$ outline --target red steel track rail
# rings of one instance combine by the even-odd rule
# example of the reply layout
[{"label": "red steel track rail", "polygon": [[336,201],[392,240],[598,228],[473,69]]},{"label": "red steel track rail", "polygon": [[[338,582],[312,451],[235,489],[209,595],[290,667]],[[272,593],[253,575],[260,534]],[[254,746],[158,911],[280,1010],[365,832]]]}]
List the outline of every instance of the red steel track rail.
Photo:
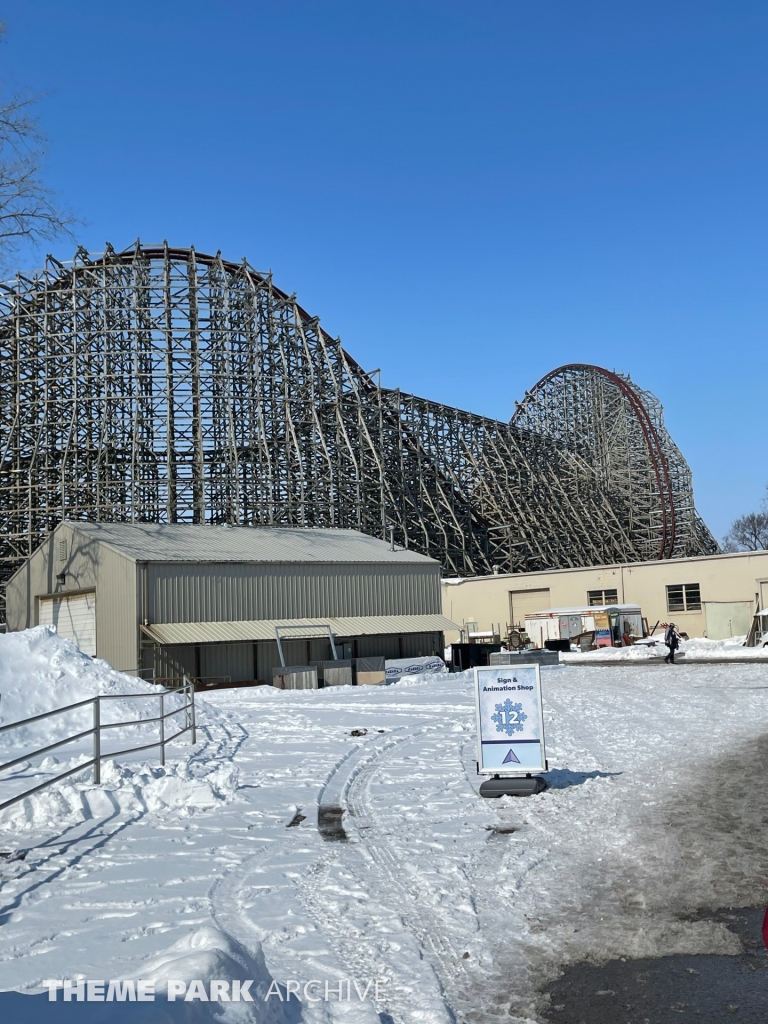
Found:
[{"label": "red steel track rail", "polygon": [[[659,560],[673,557],[676,534],[676,516],[668,463],[657,431],[646,407],[633,387],[619,375],[602,367],[592,364],[575,363],[564,365],[552,370],[537,382],[526,394],[532,394],[538,389],[565,372],[586,370],[599,374],[616,386],[627,400],[642,430],[655,476],[659,495],[662,519],[662,534],[658,556]],[[524,403],[520,404],[519,411],[524,408]],[[515,422],[516,413],[511,422]]]}]

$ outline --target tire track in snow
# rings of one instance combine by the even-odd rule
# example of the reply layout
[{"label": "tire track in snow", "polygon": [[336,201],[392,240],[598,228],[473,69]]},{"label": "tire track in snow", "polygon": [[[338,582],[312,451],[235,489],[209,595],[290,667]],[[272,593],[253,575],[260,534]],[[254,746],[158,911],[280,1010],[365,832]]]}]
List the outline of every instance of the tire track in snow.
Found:
[{"label": "tire track in snow", "polygon": [[444,1004],[442,986],[430,958],[424,961],[422,945],[403,912],[402,904],[393,907],[380,903],[379,897],[391,882],[390,874],[371,850],[376,847],[365,834],[366,826],[353,822],[351,816],[356,814],[353,795],[379,768],[383,758],[392,757],[402,746],[427,729],[402,726],[359,745],[337,764],[328,777],[318,802],[318,816],[344,812],[344,825],[352,829],[351,842],[330,843],[332,849],[296,887],[300,900],[346,969],[359,979],[386,978],[389,983],[381,987],[377,1009],[399,1024],[417,1020],[445,1024],[453,1020],[452,1012]]},{"label": "tire track in snow", "polygon": [[[460,955],[448,936],[440,934],[434,927],[433,906],[429,906],[421,877],[421,885],[406,885],[403,880],[402,866],[399,858],[383,832],[376,826],[376,815],[370,790],[371,783],[382,768],[382,759],[393,760],[403,746],[415,737],[403,738],[397,748],[387,750],[375,761],[368,763],[352,782],[347,799],[349,812],[354,818],[354,827],[363,842],[367,855],[385,877],[387,884],[400,891],[406,898],[410,907],[405,910],[405,917],[410,929],[418,934],[422,948],[430,951],[437,962],[439,976],[443,978],[457,973],[453,966]],[[430,919],[425,915],[428,908]]]},{"label": "tire track in snow", "polygon": [[[352,763],[349,758],[329,781],[324,794],[327,804],[336,803],[347,812],[344,821],[358,853],[359,867],[367,887],[377,892],[389,892],[395,907],[391,912],[398,916],[432,970],[448,1016],[453,1019],[455,1006],[463,1000],[460,994],[476,982],[477,962],[468,963],[465,954],[468,933],[476,947],[480,931],[478,895],[460,861],[454,862],[450,885],[450,906],[446,905],[447,889],[434,880],[434,862],[427,862],[427,871],[421,869],[421,858],[409,862],[410,874],[405,871],[401,851],[389,838],[378,813],[372,786],[391,767],[397,774],[408,746],[416,744],[424,755],[424,735],[433,729],[429,724],[414,729],[408,726],[398,731],[399,736],[369,743]],[[439,740],[428,741],[427,761],[445,756],[445,736],[442,732]],[[461,912],[461,949],[455,944],[457,910]],[[461,773],[462,760],[459,754],[456,765]]]}]

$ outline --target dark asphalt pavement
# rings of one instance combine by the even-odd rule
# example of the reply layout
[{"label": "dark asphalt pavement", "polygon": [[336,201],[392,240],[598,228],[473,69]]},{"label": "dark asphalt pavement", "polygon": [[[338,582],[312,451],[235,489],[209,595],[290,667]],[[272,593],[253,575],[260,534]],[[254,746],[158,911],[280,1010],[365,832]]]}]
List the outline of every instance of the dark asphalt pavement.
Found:
[{"label": "dark asphalt pavement", "polygon": [[768,956],[760,934],[766,907],[722,910],[702,916],[722,922],[740,938],[744,952],[738,956],[674,956],[637,960],[613,960],[602,966],[579,964],[571,966],[549,990],[549,1009],[543,1019],[554,1024],[731,1024],[768,1024]]}]

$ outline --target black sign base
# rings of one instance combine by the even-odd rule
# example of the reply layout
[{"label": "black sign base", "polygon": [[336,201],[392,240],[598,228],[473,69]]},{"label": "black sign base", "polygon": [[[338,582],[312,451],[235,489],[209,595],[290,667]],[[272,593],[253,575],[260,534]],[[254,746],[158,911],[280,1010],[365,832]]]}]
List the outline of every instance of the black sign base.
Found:
[{"label": "black sign base", "polygon": [[547,788],[547,781],[542,776],[530,776],[528,777],[496,777],[485,780],[481,785],[479,791],[481,797],[490,798],[497,798],[504,795],[517,796],[530,796],[542,792]]}]

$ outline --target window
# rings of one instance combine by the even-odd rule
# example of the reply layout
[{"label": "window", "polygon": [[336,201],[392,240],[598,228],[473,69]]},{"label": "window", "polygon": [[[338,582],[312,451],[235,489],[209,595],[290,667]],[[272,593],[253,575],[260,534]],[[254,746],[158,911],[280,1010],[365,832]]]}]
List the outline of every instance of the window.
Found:
[{"label": "window", "polygon": [[595,606],[617,604],[618,594],[616,589],[609,589],[607,590],[598,590],[588,591],[587,597],[589,606]]},{"label": "window", "polygon": [[685,584],[683,585],[674,585],[666,587],[667,597],[667,608],[669,612],[680,612],[701,610],[700,584]]}]

